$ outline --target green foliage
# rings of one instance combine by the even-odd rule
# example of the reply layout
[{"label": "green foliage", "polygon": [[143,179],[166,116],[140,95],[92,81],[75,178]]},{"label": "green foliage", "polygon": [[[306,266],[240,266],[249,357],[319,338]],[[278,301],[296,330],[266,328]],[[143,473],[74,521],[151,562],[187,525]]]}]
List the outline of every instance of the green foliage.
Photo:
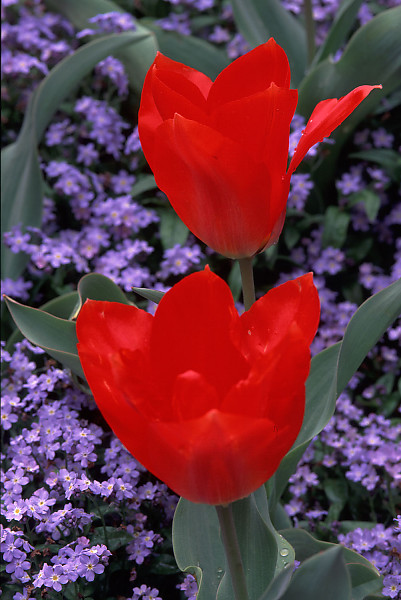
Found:
[{"label": "green foliage", "polygon": [[45,349],[48,354],[68,368],[77,375],[84,378],[77,351],[77,340],[74,320],[86,299],[114,301],[127,304],[131,304],[120,289],[111,280],[100,274],[88,274],[81,279],[78,285],[78,292],[69,293],[43,305],[39,310],[17,302],[7,297],[6,302],[10,312],[17,326],[23,335],[33,343]]},{"label": "green foliage", "polygon": [[232,0],[234,18],[239,30],[252,47],[262,44],[272,37],[285,49],[290,63],[293,87],[297,87],[304,76],[306,68],[306,38],[304,29],[294,16],[286,10],[278,0],[236,0]]}]

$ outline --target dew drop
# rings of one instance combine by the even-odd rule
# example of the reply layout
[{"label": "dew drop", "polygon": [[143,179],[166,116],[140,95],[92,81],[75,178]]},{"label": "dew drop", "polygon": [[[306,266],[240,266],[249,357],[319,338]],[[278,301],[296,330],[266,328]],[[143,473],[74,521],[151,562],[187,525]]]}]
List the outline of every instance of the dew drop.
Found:
[{"label": "dew drop", "polygon": [[289,552],[290,551],[286,548],[282,548],[280,551],[280,555],[284,557],[287,556],[288,556]]}]

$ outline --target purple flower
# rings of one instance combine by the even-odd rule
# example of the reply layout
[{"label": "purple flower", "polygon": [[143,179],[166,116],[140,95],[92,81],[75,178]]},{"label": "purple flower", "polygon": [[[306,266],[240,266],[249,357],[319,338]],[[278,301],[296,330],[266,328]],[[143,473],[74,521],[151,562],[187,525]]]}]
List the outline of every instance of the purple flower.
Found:
[{"label": "purple flower", "polygon": [[401,575],[390,575],[385,576],[383,580],[383,586],[382,594],[387,597],[394,598],[399,598],[399,594],[401,593]]},{"label": "purple flower", "polygon": [[362,190],[362,182],[360,169],[359,167],[355,167],[350,170],[350,172],[343,175],[340,180],[337,180],[336,185],[339,191],[344,195],[348,195],[355,192]]},{"label": "purple flower", "polygon": [[371,132],[372,139],[375,147],[378,148],[392,148],[394,140],[394,136],[385,129],[381,127],[376,130]]},{"label": "purple flower", "polygon": [[99,562],[99,558],[94,554],[90,556],[83,554],[80,557],[80,564],[78,568],[78,572],[80,576],[85,578],[86,580],[90,582],[94,580],[95,574],[103,573],[105,566]]},{"label": "purple flower", "polygon": [[44,580],[43,584],[48,587],[52,588],[59,593],[62,589],[62,585],[68,583],[68,577],[65,575],[63,567],[61,565],[57,565],[53,567],[49,565],[45,564],[43,567],[43,576]]}]

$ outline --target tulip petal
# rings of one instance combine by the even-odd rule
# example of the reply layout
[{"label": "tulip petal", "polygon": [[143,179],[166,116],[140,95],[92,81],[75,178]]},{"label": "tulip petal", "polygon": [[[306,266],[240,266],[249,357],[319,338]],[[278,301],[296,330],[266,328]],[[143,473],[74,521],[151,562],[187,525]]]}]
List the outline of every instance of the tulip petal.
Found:
[{"label": "tulip petal", "polygon": [[153,163],[154,131],[166,118],[173,118],[175,111],[189,118],[204,120],[202,108],[206,108],[206,97],[212,84],[211,80],[204,74],[181,63],[171,60],[158,52],[155,61],[147,73],[142,91],[138,120],[139,135],[144,153],[150,165]]},{"label": "tulip petal", "polygon": [[[151,357],[152,371],[162,393],[166,395],[172,395],[177,376],[188,371],[194,371],[200,374],[208,384],[214,388],[221,399],[240,376],[245,378],[250,367],[231,337],[239,333],[239,317],[229,288],[224,281],[208,270],[188,276],[177,284],[161,300],[156,311],[151,340]],[[210,361],[210,351],[212,347],[214,359]],[[188,396],[188,404],[192,400]]]},{"label": "tulip petal", "polygon": [[315,144],[321,141],[332,133],[332,131],[342,123],[368,95],[374,89],[381,89],[382,85],[364,85],[356,88],[345,96],[338,99],[329,99],[319,102],[313,111],[294,153],[288,169],[288,176],[290,176],[300,163],[310,148]]},{"label": "tulip petal", "polygon": [[284,51],[271,37],[268,42],[257,47],[234,61],[219,74],[211,87],[208,97],[208,107],[211,112],[217,107],[225,103],[247,97],[266,90],[273,82],[279,87],[289,88],[291,75],[288,59]]},{"label": "tulip petal", "polygon": [[226,137],[236,142],[243,148],[243,152],[253,158],[254,162],[263,162],[266,166],[270,176],[271,186],[269,197],[270,206],[269,217],[266,228],[270,231],[285,208],[287,201],[287,190],[283,188],[283,178],[287,170],[290,126],[297,103],[297,91],[277,87],[273,82],[268,89],[255,95],[225,104],[217,108],[210,117],[210,126]]},{"label": "tulip petal", "polygon": [[315,335],[318,325],[320,314],[320,306],[318,294],[313,282],[313,274],[309,273],[274,288],[253,304],[250,309],[241,315],[240,320],[243,327],[243,351],[249,353],[249,360],[255,359],[262,354],[273,349],[295,329],[301,332],[304,339],[309,346]]},{"label": "tulip petal", "polygon": [[[191,501],[212,504],[226,504],[246,496],[259,487],[274,473],[288,446],[285,436],[281,437],[275,432],[273,423],[267,419],[256,419],[223,413],[217,410],[212,410],[201,418],[185,422],[185,427],[173,423],[173,431],[164,423],[154,423],[151,429],[157,439],[162,440],[163,454],[162,460],[155,452],[155,461],[158,474],[175,492]],[[176,448],[171,448],[171,434],[177,439]]]},{"label": "tulip petal", "polygon": [[177,214],[193,233],[212,248],[228,257],[236,258],[254,255],[267,243],[271,233],[269,229],[270,215],[270,185],[269,175],[264,164],[256,161],[245,154],[241,146],[212,129],[203,125],[176,115],[174,119],[166,121],[158,129],[153,168],[157,184],[165,193]]}]

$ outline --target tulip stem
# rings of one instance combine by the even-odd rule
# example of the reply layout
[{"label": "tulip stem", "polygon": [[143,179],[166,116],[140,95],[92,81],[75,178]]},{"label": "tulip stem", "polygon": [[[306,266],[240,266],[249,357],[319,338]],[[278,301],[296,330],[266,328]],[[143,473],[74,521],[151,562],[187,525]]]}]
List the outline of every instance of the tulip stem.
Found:
[{"label": "tulip stem", "polygon": [[305,27],[307,39],[308,65],[311,64],[315,54],[315,25],[314,21],[313,14],[312,0],[304,0],[304,7]]},{"label": "tulip stem", "polygon": [[243,299],[245,310],[249,309],[255,301],[255,290],[253,274],[252,261],[252,257],[247,257],[245,258],[238,259],[240,269],[242,284],[243,295]]},{"label": "tulip stem", "polygon": [[225,506],[215,506],[220,524],[221,536],[225,551],[233,588],[235,600],[249,600],[246,584],[244,568],[241,556],[238,539],[233,516],[232,508],[232,504]]}]

